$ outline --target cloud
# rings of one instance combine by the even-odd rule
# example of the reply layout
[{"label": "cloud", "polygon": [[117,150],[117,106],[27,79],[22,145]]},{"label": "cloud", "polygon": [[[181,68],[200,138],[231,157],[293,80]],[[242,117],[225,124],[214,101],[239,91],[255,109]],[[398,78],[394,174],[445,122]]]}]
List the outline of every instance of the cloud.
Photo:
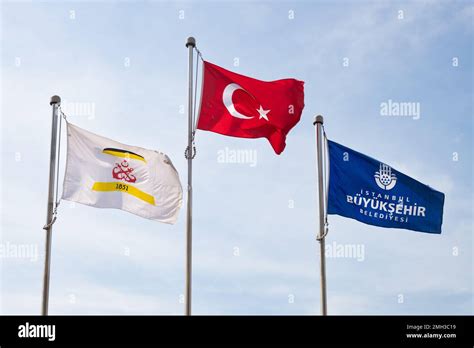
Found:
[{"label": "cloud", "polygon": [[[472,146],[468,146],[457,165],[451,159],[451,139],[459,139],[458,149],[472,139],[472,123],[462,107],[471,105],[472,86],[468,72],[472,11],[472,5],[423,2],[408,4],[379,4],[281,3],[270,6],[264,3],[204,4],[162,2],[145,4],[75,3],[76,21],[69,19],[70,5],[8,3],[3,6],[2,33],[1,229],[2,241],[37,244],[41,253],[37,262],[20,259],[1,259],[1,313],[40,313],[45,220],[51,108],[48,104],[51,94],[60,94],[66,102],[91,103],[95,106],[94,119],[68,112],[68,121],[123,143],[158,149],[169,154],[181,175],[182,184],[186,182],[186,115],[179,112],[186,103],[186,53],[183,42],[189,34],[195,35],[205,58],[243,74],[267,80],[293,76],[306,80],[306,107],[302,120],[289,135],[284,154],[275,157],[265,139],[238,139],[197,131],[198,154],[194,164],[194,215],[193,278],[194,312],[205,314],[319,314],[318,245],[316,241],[316,195],[313,115],[323,113],[329,137],[392,165],[397,169],[447,194],[442,236],[435,236],[399,230],[381,229],[331,215],[328,242],[364,244],[366,256],[363,262],[347,259],[327,259],[329,312],[336,314],[381,314],[466,313],[462,306],[472,309],[472,167]],[[150,222],[120,211],[95,209],[62,201],[53,234],[51,313],[65,314],[181,314],[183,310],[185,251],[185,209],[181,211],[178,224],[171,226]],[[378,111],[381,100],[414,98],[423,102],[420,122],[382,119]],[[256,150],[258,158],[256,167],[217,162],[217,152],[224,148]],[[454,54],[460,56],[466,70],[455,71],[449,65]],[[446,104],[454,117],[442,118]],[[400,292],[406,296],[404,306],[397,303]],[[295,20],[289,21],[288,9],[295,9]],[[185,9],[185,20],[179,20],[177,10]],[[404,9],[405,20],[397,20],[399,9]],[[342,58],[349,57],[349,68],[342,67]],[[452,85],[464,89],[464,94],[446,87]],[[55,36],[55,45],[43,38]],[[15,66],[15,57],[21,57],[21,66]],[[459,256],[453,256],[454,247],[459,247]],[[127,56],[132,65],[123,66]],[[238,20],[240,27],[227,24]],[[444,303],[433,310],[432,303]],[[236,57],[241,65],[233,66]]]}]

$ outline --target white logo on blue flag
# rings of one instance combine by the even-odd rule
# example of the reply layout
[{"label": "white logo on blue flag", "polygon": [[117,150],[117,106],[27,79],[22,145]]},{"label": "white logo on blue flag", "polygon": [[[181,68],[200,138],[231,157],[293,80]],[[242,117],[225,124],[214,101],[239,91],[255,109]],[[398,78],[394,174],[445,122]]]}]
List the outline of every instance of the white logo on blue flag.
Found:
[{"label": "white logo on blue flag", "polygon": [[441,233],[444,199],[444,194],[435,190],[400,172],[383,163],[337,143],[328,140],[330,170],[327,214],[335,214],[354,219],[367,224],[391,228],[398,228],[431,233]]},{"label": "white logo on blue flag", "polygon": [[391,190],[395,185],[397,180],[396,176],[392,171],[391,167],[385,164],[381,163],[380,162],[380,166],[379,171],[376,172],[374,176],[376,182],[379,187],[385,190]]}]

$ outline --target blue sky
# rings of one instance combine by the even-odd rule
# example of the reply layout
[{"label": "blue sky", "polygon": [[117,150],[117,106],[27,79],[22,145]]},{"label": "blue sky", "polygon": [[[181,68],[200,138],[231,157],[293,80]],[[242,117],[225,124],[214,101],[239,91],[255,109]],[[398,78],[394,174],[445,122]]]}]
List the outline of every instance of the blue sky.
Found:
[{"label": "blue sky", "polygon": [[[193,311],[197,314],[319,314],[319,246],[315,240],[317,215],[313,116],[323,114],[327,137],[380,160],[446,194],[443,234],[435,235],[374,227],[337,216],[329,216],[328,245],[363,245],[364,258],[327,258],[328,308],[330,314],[473,314],[473,169],[472,160],[473,100],[473,4],[468,1],[357,2],[349,1],[115,2],[25,2],[1,1],[1,216],[1,245],[30,245],[38,249],[37,257],[1,257],[0,314],[39,314],[41,306],[46,205],[51,117],[49,99],[54,93],[60,95],[70,123],[124,143],[167,152],[179,171],[182,183],[186,182],[186,164],[183,154],[186,144],[187,65],[186,37],[193,35],[205,59],[236,72],[264,80],[294,77],[305,81],[305,108],[300,122],[289,134],[285,151],[277,157],[265,139],[239,139],[198,131],[196,139],[198,152],[194,165]],[[185,309],[180,297],[184,292],[185,238],[185,208],[174,226],[149,221],[122,211],[96,209],[63,201],[53,230],[50,314],[182,314]],[[420,103],[421,118],[381,116],[380,104],[388,101]],[[218,153],[226,149],[256,152],[258,165],[219,162]],[[78,111],[78,105],[91,108],[88,113]]]}]

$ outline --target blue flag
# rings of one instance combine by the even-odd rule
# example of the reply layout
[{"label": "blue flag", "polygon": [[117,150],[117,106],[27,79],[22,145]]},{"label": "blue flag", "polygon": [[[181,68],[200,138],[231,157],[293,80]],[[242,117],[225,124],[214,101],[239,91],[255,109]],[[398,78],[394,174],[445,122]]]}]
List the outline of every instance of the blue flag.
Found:
[{"label": "blue flag", "polygon": [[430,233],[441,233],[444,198],[444,194],[429,187],[381,162],[332,141],[328,141],[330,163],[328,203],[327,214],[335,214],[354,219],[367,224],[391,228],[399,228]]}]

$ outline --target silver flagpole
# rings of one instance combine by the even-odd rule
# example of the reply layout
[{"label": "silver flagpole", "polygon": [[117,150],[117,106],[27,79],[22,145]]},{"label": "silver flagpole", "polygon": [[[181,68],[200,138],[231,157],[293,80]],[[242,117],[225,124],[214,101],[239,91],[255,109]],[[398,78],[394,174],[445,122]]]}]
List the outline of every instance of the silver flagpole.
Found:
[{"label": "silver flagpole", "polygon": [[186,156],[188,164],[187,204],[186,231],[186,284],[185,307],[185,313],[188,317],[191,315],[192,275],[192,170],[193,148],[193,134],[194,130],[193,117],[193,50],[196,44],[195,38],[189,36],[186,43],[189,55],[188,76],[188,146],[186,152]]},{"label": "silver flagpole", "polygon": [[43,289],[42,310],[42,315],[48,315],[49,293],[50,270],[51,254],[52,228],[55,200],[54,194],[56,178],[56,162],[58,127],[58,109],[62,99],[56,95],[51,97],[50,104],[52,107],[52,129],[51,138],[50,157],[49,180],[47,211],[47,215],[45,229],[46,233],[45,259]]},{"label": "silver flagpole", "polygon": [[315,117],[313,125],[315,125],[316,135],[316,147],[318,171],[318,185],[319,207],[319,233],[317,238],[320,243],[320,266],[321,288],[321,315],[327,315],[326,279],[325,258],[325,190],[323,176],[323,133],[322,129],[323,125],[323,117],[319,115]]}]

